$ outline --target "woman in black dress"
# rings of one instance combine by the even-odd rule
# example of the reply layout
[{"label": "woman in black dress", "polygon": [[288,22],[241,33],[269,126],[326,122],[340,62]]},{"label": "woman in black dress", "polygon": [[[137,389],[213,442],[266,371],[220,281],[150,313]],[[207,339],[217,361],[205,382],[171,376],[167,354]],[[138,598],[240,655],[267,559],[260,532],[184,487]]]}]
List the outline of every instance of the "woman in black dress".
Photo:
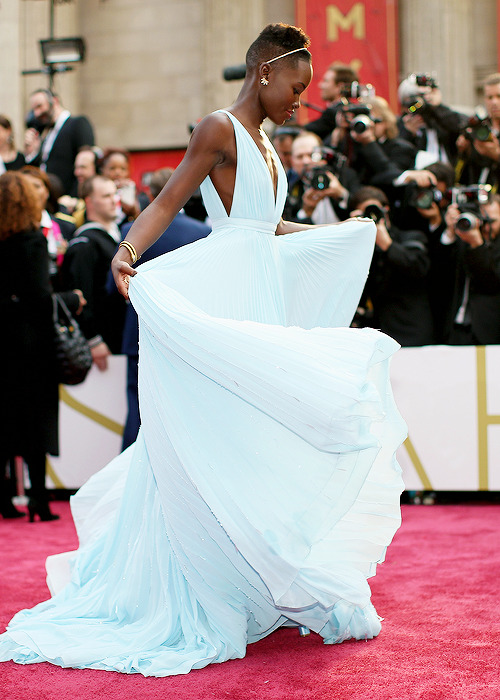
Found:
[{"label": "woman in black dress", "polygon": [[[32,185],[24,175],[13,171],[0,175],[0,258],[5,262],[0,280],[0,317],[3,333],[3,341],[0,345],[0,397],[0,462],[3,478],[0,493],[1,512],[4,517],[14,517],[10,485],[4,471],[10,456],[22,456],[27,464],[31,485],[28,508],[31,522],[37,514],[41,520],[51,520],[59,517],[51,513],[45,484],[46,454],[58,455],[58,386],[53,338],[52,303],[52,288],[49,276],[49,257],[46,240],[39,228],[41,213],[38,197]],[[80,296],[76,293],[66,295],[74,311],[80,308]]]}]

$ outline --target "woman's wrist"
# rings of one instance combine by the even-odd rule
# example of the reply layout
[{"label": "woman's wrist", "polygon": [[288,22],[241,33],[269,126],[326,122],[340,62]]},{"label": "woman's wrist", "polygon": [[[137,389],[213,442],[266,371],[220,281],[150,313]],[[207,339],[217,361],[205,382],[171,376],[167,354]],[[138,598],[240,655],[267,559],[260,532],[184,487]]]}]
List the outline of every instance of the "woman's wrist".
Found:
[{"label": "woman's wrist", "polygon": [[131,259],[133,265],[142,257],[138,254],[134,245],[128,241],[124,240],[119,245],[119,249],[122,249],[127,252]]}]

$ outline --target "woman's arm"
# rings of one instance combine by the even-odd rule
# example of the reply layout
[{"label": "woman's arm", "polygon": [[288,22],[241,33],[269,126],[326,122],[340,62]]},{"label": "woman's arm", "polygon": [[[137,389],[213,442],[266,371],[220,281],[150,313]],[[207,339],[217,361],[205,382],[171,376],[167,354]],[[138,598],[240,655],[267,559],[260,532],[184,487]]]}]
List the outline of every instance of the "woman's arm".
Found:
[{"label": "woman's arm", "polygon": [[276,235],[283,235],[313,228],[321,228],[327,226],[331,227],[332,226],[341,225],[354,220],[365,222],[371,222],[372,219],[360,216],[355,216],[339,222],[326,224],[313,225],[309,224],[301,224],[301,223],[285,221],[281,218],[276,230]]},{"label": "woman's arm", "polygon": [[[208,116],[198,124],[193,132],[187,151],[181,163],[158,196],[139,216],[133,224],[125,239],[133,245],[139,256],[160,237],[179,211],[213,168],[224,163],[226,158],[229,139],[234,138],[232,124],[224,115],[214,114]],[[117,288],[122,295],[128,298],[128,277],[133,276],[137,273],[130,265],[131,257],[126,248],[121,247],[114,256],[111,266]]]}]

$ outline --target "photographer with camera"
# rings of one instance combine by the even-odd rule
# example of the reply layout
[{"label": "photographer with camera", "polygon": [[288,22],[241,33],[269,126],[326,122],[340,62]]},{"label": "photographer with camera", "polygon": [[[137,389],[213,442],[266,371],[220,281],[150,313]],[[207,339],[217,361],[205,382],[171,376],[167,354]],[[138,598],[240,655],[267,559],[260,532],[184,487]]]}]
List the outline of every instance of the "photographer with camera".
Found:
[{"label": "photographer with camera", "polygon": [[305,127],[307,130],[318,135],[322,139],[326,139],[336,127],[336,115],[342,104],[341,99],[346,90],[350,90],[353,83],[358,84],[359,79],[356,73],[350,66],[340,63],[332,63],[324,74],[319,84],[321,97],[328,105],[319,118],[308,123]]},{"label": "photographer with camera", "polygon": [[425,167],[428,163],[438,161],[449,163],[454,166],[457,160],[457,147],[456,142],[467,120],[466,116],[442,104],[442,95],[435,78],[427,74],[410,74],[399,86],[398,93],[402,108],[402,114],[399,120],[399,135],[414,145],[420,151],[416,163],[417,168]]},{"label": "photographer with camera", "polygon": [[296,137],[292,145],[292,170],[289,175],[289,186],[284,216],[289,220],[316,224],[333,223],[349,218],[349,198],[360,186],[356,173],[345,164],[345,158],[332,149],[325,147],[317,135],[306,131]]},{"label": "photographer with camera", "polygon": [[444,335],[447,343],[451,345],[483,345],[500,343],[500,195],[488,195],[488,186],[454,187],[453,200],[446,213],[446,229],[441,238],[441,265],[444,283],[448,285],[447,296],[448,312],[445,318]]},{"label": "photographer with camera", "polygon": [[352,145],[352,165],[363,183],[381,188],[389,199],[393,221],[403,228],[414,228],[414,222],[405,218],[406,212],[402,212],[406,195],[406,186],[430,187],[435,185],[435,176],[429,170],[415,170],[416,147],[398,136],[396,116],[384,98],[372,96],[367,103],[347,103],[344,108],[344,117]]},{"label": "photographer with camera", "polygon": [[427,166],[426,171],[434,175],[436,181],[432,185],[422,187],[415,183],[407,188],[406,197],[403,205],[404,219],[407,221],[411,220],[415,227],[426,232],[430,244],[439,240],[446,227],[445,218],[445,212],[451,201],[451,193],[454,183],[454,169],[447,163],[437,162]]},{"label": "photographer with camera", "polygon": [[375,249],[369,273],[354,325],[375,327],[390,335],[404,347],[425,345],[433,343],[433,321],[427,285],[430,262],[425,234],[419,231],[404,231],[392,226],[389,214],[389,201],[381,189],[367,186],[360,189],[352,198],[353,211],[350,216],[363,216],[372,218],[377,226]]},{"label": "photographer with camera", "polygon": [[489,184],[498,190],[500,170],[500,73],[490,74],[484,81],[483,85],[485,108],[478,107],[475,114],[469,118],[463,131],[457,139],[457,145],[459,156],[456,167],[456,181],[461,184],[467,185],[476,183]]}]

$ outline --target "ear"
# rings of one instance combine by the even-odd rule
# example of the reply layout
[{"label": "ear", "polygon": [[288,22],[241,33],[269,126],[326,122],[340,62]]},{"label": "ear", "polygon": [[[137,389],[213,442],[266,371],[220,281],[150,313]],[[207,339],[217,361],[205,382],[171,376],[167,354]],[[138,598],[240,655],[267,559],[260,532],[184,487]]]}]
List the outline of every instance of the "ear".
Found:
[{"label": "ear", "polygon": [[267,63],[262,63],[259,69],[259,80],[263,78],[268,81],[269,79],[269,75],[271,70],[269,64]]}]

